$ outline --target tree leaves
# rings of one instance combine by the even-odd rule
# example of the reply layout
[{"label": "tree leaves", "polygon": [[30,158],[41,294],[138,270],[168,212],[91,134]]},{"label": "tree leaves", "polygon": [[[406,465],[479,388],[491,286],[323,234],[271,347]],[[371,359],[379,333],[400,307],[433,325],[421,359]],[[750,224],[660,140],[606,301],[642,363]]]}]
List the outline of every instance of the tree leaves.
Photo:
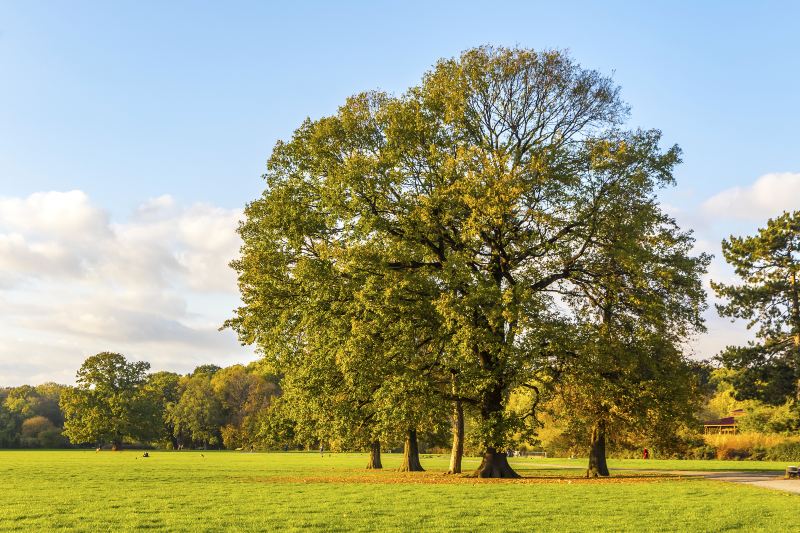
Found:
[{"label": "tree leaves", "polygon": [[756,327],[757,342],[745,347],[729,347],[717,357],[728,367],[740,370],[737,391],[739,399],[756,398],[771,403],[783,403],[788,397],[800,395],[800,210],[770,220],[755,236],[739,237],[732,236],[722,242],[723,254],[741,279],[741,284],[711,283],[717,295],[728,302],[716,305],[720,315],[747,320],[749,328]]}]

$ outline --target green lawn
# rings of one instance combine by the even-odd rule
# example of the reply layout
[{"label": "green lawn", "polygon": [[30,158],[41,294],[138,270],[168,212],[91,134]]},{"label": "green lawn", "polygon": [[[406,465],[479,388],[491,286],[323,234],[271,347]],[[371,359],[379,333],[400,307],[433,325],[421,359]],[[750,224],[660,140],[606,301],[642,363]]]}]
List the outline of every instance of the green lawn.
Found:
[{"label": "green lawn", "polygon": [[[140,452],[28,451],[1,451],[0,456],[0,529],[35,531],[59,529],[104,530],[164,529],[190,531],[304,529],[332,531],[366,530],[417,531],[478,531],[568,531],[572,530],[659,531],[785,530],[800,520],[800,496],[727,483],[626,472],[610,480],[583,480],[579,470],[559,470],[543,466],[554,460],[514,459],[515,466],[530,479],[519,481],[487,481],[442,475],[448,458],[423,456],[426,473],[404,474],[388,471],[399,464],[399,455],[384,455],[385,471],[365,472],[366,455],[273,454],[222,452],[168,452],[154,452],[145,460]],[[474,467],[478,461],[470,458],[465,466]]]}]

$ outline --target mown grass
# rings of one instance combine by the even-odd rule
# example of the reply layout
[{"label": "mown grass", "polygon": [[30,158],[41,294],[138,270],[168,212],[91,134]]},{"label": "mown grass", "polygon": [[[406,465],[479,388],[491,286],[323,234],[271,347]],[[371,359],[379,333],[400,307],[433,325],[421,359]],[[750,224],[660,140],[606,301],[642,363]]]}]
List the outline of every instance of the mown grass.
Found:
[{"label": "mown grass", "polygon": [[[453,478],[440,473],[447,467],[447,457],[423,456],[426,473],[400,474],[389,470],[399,465],[399,455],[384,455],[385,471],[365,472],[365,454],[303,454],[299,453],[155,452],[143,459],[140,452],[0,451],[0,477],[4,484],[0,497],[0,529],[36,531],[63,529],[126,531],[144,529],[207,531],[267,530],[384,531],[574,531],[597,530],[630,531],[672,531],[779,530],[793,527],[800,518],[800,496],[722,482],[625,472],[609,481],[583,480],[580,470],[546,467],[552,460],[514,459],[515,466],[528,478],[518,482]],[[469,469],[477,465],[476,458],[464,462]]]}]

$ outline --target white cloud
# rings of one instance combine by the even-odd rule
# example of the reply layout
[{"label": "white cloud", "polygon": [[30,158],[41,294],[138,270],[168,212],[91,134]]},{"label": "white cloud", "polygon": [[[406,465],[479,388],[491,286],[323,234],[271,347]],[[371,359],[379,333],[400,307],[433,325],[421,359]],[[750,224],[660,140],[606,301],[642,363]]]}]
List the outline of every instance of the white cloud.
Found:
[{"label": "white cloud", "polygon": [[732,235],[751,235],[756,233],[759,227],[764,227],[767,220],[780,214],[784,211],[800,209],[800,173],[785,172],[764,174],[753,181],[750,185],[727,188],[698,203],[690,203],[680,206],[669,205],[664,208],[677,219],[685,229],[693,229],[697,238],[694,249],[695,253],[706,252],[714,255],[704,282],[710,308],[705,315],[708,331],[694,340],[692,346],[696,355],[706,358],[714,356],[728,345],[742,345],[753,338],[753,332],[746,330],[746,323],[740,320],[734,321],[719,316],[714,306],[719,300],[710,286],[710,280],[728,284],[740,282],[732,267],[726,263],[721,252],[721,240]]},{"label": "white cloud", "polygon": [[62,236],[70,240],[84,240],[88,233],[106,232],[108,225],[108,217],[106,212],[91,205],[88,196],[82,191],[74,190],[67,192],[59,192],[55,191],[35,193],[25,198],[0,198],[0,227],[8,227],[22,231],[30,235]]},{"label": "white cloud", "polygon": [[787,172],[766,174],[758,178],[752,185],[745,187],[735,187],[724,190],[705,201],[702,206],[703,210],[710,215],[734,219],[764,221],[785,211],[800,209],[800,173]]},{"label": "white cloud", "polygon": [[240,242],[235,230],[242,212],[203,204],[180,206],[168,195],[143,202],[126,221],[116,222],[81,191],[36,193],[24,198],[0,198],[0,381],[0,385],[47,379],[64,380],[65,367],[71,376],[86,356],[105,349],[160,363],[158,367],[185,371],[202,362],[226,363],[251,357],[252,351],[239,347],[231,333],[216,330],[239,302],[235,275],[227,265],[237,255]]}]

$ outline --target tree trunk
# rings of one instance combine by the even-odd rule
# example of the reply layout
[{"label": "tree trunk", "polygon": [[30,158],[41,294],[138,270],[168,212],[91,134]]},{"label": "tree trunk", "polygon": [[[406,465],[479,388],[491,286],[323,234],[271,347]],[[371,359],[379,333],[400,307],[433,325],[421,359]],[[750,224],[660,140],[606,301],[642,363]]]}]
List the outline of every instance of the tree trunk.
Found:
[{"label": "tree trunk", "polygon": [[593,426],[591,434],[591,443],[589,458],[589,465],[586,473],[586,477],[610,476],[606,460],[605,422],[600,420]]},{"label": "tree trunk", "polygon": [[[497,448],[501,445],[504,437],[503,421],[504,417],[502,397],[502,383],[497,382],[493,387],[484,392],[481,402],[481,417],[484,422],[489,421],[491,431],[485,438],[485,450],[482,463],[475,472],[475,476],[483,478],[517,478],[521,477],[510,467],[505,452],[498,452]],[[484,356],[483,369],[493,370],[493,365],[488,364],[488,356]]]},{"label": "tree trunk", "polygon": [[122,441],[120,440],[114,440],[113,442],[112,440],[112,445],[111,450],[114,451],[121,451],[122,447]]},{"label": "tree trunk", "polygon": [[366,469],[382,469],[381,456],[381,449],[379,440],[374,440],[371,444],[370,448],[369,461]]},{"label": "tree trunk", "polygon": [[453,401],[453,440],[450,464],[448,474],[454,474],[461,473],[462,469],[461,465],[462,461],[464,444],[464,421],[463,406],[460,400]]},{"label": "tree trunk", "polygon": [[403,462],[399,470],[402,472],[409,472],[424,471],[419,460],[419,455],[416,429],[409,429],[406,435],[405,441]]},{"label": "tree trunk", "polygon": [[510,466],[507,459],[507,454],[504,452],[497,452],[495,448],[487,448],[481,464],[476,472],[477,477],[484,478],[519,478],[520,476]]},{"label": "tree trunk", "polygon": [[[795,395],[797,400],[800,400],[800,288],[796,271],[792,268],[790,279],[791,303],[791,322],[790,326],[792,331],[792,337],[794,349],[794,364],[796,384],[796,388]],[[790,247],[790,255],[792,251]]]}]

